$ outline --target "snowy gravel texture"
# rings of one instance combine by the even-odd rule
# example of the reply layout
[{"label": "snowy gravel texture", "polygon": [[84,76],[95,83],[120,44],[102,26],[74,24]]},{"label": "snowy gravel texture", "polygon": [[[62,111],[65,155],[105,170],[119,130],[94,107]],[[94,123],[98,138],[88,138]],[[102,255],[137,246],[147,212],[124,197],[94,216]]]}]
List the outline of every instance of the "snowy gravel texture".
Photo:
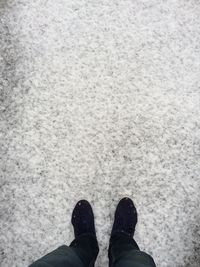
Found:
[{"label": "snowy gravel texture", "polygon": [[152,255],[158,267],[200,267],[200,71],[200,2],[195,0],[35,0],[0,0],[0,176],[0,267],[25,267],[35,260],[63,243],[69,244],[74,237],[70,220],[72,210],[76,202],[82,198],[89,199],[94,209],[100,252],[96,266],[101,267],[108,265],[107,255],[108,241],[116,205],[122,196],[128,196],[133,199],[138,210],[139,218],[135,239],[143,250]]}]

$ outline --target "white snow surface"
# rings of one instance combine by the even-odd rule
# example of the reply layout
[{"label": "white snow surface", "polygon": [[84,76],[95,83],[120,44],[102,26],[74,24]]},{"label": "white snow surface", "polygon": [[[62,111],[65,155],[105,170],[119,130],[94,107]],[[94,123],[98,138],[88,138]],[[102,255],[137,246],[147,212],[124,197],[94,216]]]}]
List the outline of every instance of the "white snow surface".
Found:
[{"label": "white snow surface", "polygon": [[89,200],[93,206],[100,251],[96,266],[108,266],[107,254],[108,242],[116,206],[121,197],[128,196],[132,198],[138,210],[139,218],[135,238],[141,249],[152,255],[158,267],[200,267],[200,71],[200,2],[196,0],[45,0],[0,0],[0,189],[0,267],[20,267],[27,266],[41,256],[63,244],[69,244],[73,238],[73,229],[70,222],[73,208],[77,201],[82,198]]}]

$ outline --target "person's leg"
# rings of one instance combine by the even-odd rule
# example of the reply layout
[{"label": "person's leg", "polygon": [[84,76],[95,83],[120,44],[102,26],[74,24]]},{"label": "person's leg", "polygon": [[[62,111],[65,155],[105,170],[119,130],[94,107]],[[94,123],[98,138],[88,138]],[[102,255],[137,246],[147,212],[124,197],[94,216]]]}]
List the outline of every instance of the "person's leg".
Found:
[{"label": "person's leg", "polygon": [[122,257],[127,252],[134,250],[132,249],[136,250],[140,251],[140,250],[135,240],[125,233],[121,232],[115,234],[111,237],[110,242],[109,250],[108,254],[110,262],[110,265],[117,260],[117,259]]},{"label": "person's leg", "polygon": [[90,267],[90,266],[94,266],[99,250],[98,243],[95,235],[91,234],[82,234],[81,236],[76,238],[70,245],[70,249],[71,247],[72,249],[81,260],[84,265]]},{"label": "person's leg", "polygon": [[135,227],[137,223],[137,212],[132,200],[128,198],[123,198],[119,203],[116,210],[115,214],[115,218],[111,235],[108,255],[109,257],[109,266],[112,267],[155,267],[155,264],[151,256],[141,251],[140,250],[137,244],[133,238],[135,230]]},{"label": "person's leg", "polygon": [[110,246],[109,257],[110,267],[155,267],[155,264],[151,256],[141,251],[140,250],[137,244],[134,239],[129,236],[125,233],[119,233],[112,237],[110,241]]},{"label": "person's leg", "polygon": [[95,261],[99,251],[98,243],[97,241],[94,223],[94,217],[92,209],[89,203],[85,200],[80,200],[76,205],[72,214],[72,222],[74,229],[75,239],[71,242],[70,246],[62,246],[53,251],[30,265],[30,267],[90,267],[94,266]]},{"label": "person's leg", "polygon": [[29,266],[30,267],[74,267],[85,267],[83,263],[78,256],[73,250],[73,249],[65,245],[63,245],[39,259]]}]

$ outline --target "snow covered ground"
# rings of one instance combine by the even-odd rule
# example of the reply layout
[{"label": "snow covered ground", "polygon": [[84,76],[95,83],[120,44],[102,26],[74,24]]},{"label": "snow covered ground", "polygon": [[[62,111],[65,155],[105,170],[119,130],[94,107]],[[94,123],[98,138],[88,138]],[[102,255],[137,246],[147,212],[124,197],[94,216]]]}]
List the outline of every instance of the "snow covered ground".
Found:
[{"label": "snow covered ground", "polygon": [[63,243],[69,244],[73,237],[72,227],[70,223],[71,212],[76,202],[82,197],[90,200],[94,208],[100,251],[96,267],[107,266],[107,247],[116,204],[122,196],[130,196],[138,207],[139,221],[136,233],[136,240],[142,249],[151,254],[159,267],[200,267],[200,71],[200,5],[198,0],[42,0],[0,0],[0,134],[0,257],[1,267],[20,267],[25,266]]}]

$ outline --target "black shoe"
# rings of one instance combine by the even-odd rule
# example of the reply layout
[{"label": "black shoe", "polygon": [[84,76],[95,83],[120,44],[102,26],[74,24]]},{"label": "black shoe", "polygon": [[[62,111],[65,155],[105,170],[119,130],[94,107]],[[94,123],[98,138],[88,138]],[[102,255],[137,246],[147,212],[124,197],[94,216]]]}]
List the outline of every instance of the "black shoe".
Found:
[{"label": "black shoe", "polygon": [[74,228],[74,230],[75,238],[76,238],[81,235],[84,234],[88,233],[93,234],[96,236],[96,234],[94,222],[94,216],[92,208],[90,204],[87,200],[81,200],[79,201],[78,201],[73,211],[71,221]]},{"label": "black shoe", "polygon": [[122,199],[119,202],[115,212],[115,217],[113,226],[111,234],[111,238],[115,233],[119,233],[119,232],[128,234],[132,239],[135,231],[135,227],[137,223],[137,211],[132,200],[129,198],[126,197]]}]

